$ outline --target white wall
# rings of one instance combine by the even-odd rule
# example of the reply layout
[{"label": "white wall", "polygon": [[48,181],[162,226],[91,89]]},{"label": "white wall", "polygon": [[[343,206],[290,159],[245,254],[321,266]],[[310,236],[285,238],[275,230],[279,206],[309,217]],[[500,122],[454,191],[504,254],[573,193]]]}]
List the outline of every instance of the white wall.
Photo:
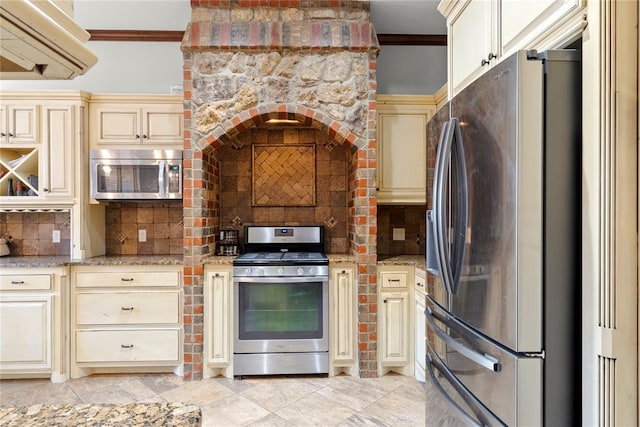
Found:
[{"label": "white wall", "polygon": [[[98,63],[84,75],[69,81],[0,81],[1,90],[83,90],[98,93],[170,93],[172,85],[182,85],[182,53],[178,42],[99,42],[86,43],[98,55]],[[190,0],[109,0],[74,0],[74,20],[85,29],[137,29],[160,30],[184,30],[190,18]],[[378,61],[378,92],[385,94],[432,94],[446,82],[446,47],[382,46]]]}]

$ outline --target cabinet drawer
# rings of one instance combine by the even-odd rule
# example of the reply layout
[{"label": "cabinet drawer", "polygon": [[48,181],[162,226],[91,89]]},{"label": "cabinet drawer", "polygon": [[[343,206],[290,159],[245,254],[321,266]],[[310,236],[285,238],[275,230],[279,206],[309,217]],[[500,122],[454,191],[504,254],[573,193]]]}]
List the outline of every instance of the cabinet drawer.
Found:
[{"label": "cabinet drawer", "polygon": [[76,332],[76,362],[81,363],[143,362],[170,362],[177,363],[179,359],[179,329],[138,329],[134,330],[81,330]]},{"label": "cabinet drawer", "polygon": [[52,286],[52,277],[48,274],[36,274],[32,275],[28,274],[21,274],[17,275],[4,275],[0,276],[0,290],[15,290],[19,291],[30,290],[49,290]]},{"label": "cabinet drawer", "polygon": [[112,324],[130,324],[179,323],[179,292],[134,292],[100,293],[77,293],[76,298],[76,324],[82,325],[91,324],[107,325]]},{"label": "cabinet drawer", "polygon": [[77,272],[76,277],[76,287],[82,288],[109,287],[120,287],[124,286],[137,287],[175,287],[179,286],[180,280],[180,273],[176,271],[126,271],[92,272]]},{"label": "cabinet drawer", "polygon": [[407,288],[407,274],[403,272],[399,272],[397,273],[383,273],[380,275],[381,281],[381,286],[384,288]]}]

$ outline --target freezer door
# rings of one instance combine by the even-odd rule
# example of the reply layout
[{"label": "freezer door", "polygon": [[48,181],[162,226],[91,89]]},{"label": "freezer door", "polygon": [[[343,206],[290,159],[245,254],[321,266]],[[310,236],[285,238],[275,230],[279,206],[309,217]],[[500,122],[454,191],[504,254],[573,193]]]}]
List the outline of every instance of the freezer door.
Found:
[{"label": "freezer door", "polygon": [[[542,383],[543,379],[543,360],[537,357],[521,357],[492,342],[477,332],[465,326],[427,296],[427,322],[428,336],[434,337],[428,347],[428,362],[450,386],[437,385],[432,377],[432,385],[459,406],[464,402],[471,411],[463,411],[482,425],[535,426],[542,425],[543,407]],[[457,414],[456,406],[452,405]]]}]

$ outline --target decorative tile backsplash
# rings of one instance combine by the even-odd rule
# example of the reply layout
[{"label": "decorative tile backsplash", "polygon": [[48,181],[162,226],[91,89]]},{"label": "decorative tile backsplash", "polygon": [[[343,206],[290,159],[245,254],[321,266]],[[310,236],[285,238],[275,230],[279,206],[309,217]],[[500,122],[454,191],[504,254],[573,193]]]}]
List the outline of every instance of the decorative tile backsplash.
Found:
[{"label": "decorative tile backsplash", "polygon": [[[426,226],[425,222],[426,208],[424,205],[419,206],[409,205],[405,206],[387,205],[378,205],[378,223],[377,246],[378,258],[400,255],[412,255],[425,254],[425,236]],[[393,240],[393,228],[403,228],[405,231],[405,240]]]},{"label": "decorative tile backsplash", "polygon": [[[59,212],[0,212],[0,236],[10,236],[10,256],[69,256],[71,252],[70,233],[70,214],[67,210]],[[60,242],[54,244],[52,236],[54,230],[60,230]]]},{"label": "decorative tile backsplash", "polygon": [[[110,202],[106,207],[105,231],[106,247],[106,255],[183,255],[183,213],[182,202],[130,202],[122,203]],[[139,230],[145,230],[146,236],[146,242],[139,241]]]},{"label": "decorative tile backsplash", "polygon": [[[325,224],[325,250],[329,253],[346,253],[348,249],[347,221],[348,217],[348,171],[351,153],[344,146],[334,144],[329,136],[322,132],[312,129],[253,129],[240,134],[235,144],[219,148],[221,185],[220,204],[222,228],[235,228],[241,231],[244,225],[258,224],[281,225],[298,225]],[[251,190],[255,191],[256,183],[252,180],[264,178],[264,174],[258,176],[253,172],[252,152],[263,152],[255,147],[280,146],[284,148],[277,153],[285,156],[290,153],[285,147],[310,149],[315,148],[315,164],[305,164],[305,175],[301,177],[300,162],[288,163],[283,161],[281,157],[272,158],[273,169],[297,168],[298,173],[280,173],[276,175],[285,182],[279,182],[280,193],[272,189],[269,193],[270,201],[268,206],[256,202]],[[295,188],[299,183],[313,178],[315,186],[315,206],[298,206],[305,203],[291,200],[295,191],[285,191],[286,188]],[[269,169],[269,157],[266,156],[261,168]]]}]

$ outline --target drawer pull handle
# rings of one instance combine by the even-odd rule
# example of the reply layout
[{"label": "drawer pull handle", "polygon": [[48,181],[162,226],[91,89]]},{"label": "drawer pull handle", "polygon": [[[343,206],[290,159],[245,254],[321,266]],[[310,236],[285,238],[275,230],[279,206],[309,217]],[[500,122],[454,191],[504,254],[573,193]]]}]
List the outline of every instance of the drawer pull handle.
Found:
[{"label": "drawer pull handle", "polygon": [[121,278],[121,281],[126,282],[131,282],[135,279],[131,278]]},{"label": "drawer pull handle", "polygon": [[134,309],[133,305],[132,307],[122,307],[120,308],[124,311],[133,311]]},{"label": "drawer pull handle", "polygon": [[122,343],[121,348],[126,349],[130,349],[134,347],[134,345],[133,344],[129,345],[125,345],[123,344]]},{"label": "drawer pull handle", "polygon": [[24,284],[24,281],[19,281],[13,280],[12,279],[11,284],[20,285]]},{"label": "drawer pull handle", "polygon": [[388,279],[388,282],[394,282],[399,283],[400,281],[400,279]]}]

